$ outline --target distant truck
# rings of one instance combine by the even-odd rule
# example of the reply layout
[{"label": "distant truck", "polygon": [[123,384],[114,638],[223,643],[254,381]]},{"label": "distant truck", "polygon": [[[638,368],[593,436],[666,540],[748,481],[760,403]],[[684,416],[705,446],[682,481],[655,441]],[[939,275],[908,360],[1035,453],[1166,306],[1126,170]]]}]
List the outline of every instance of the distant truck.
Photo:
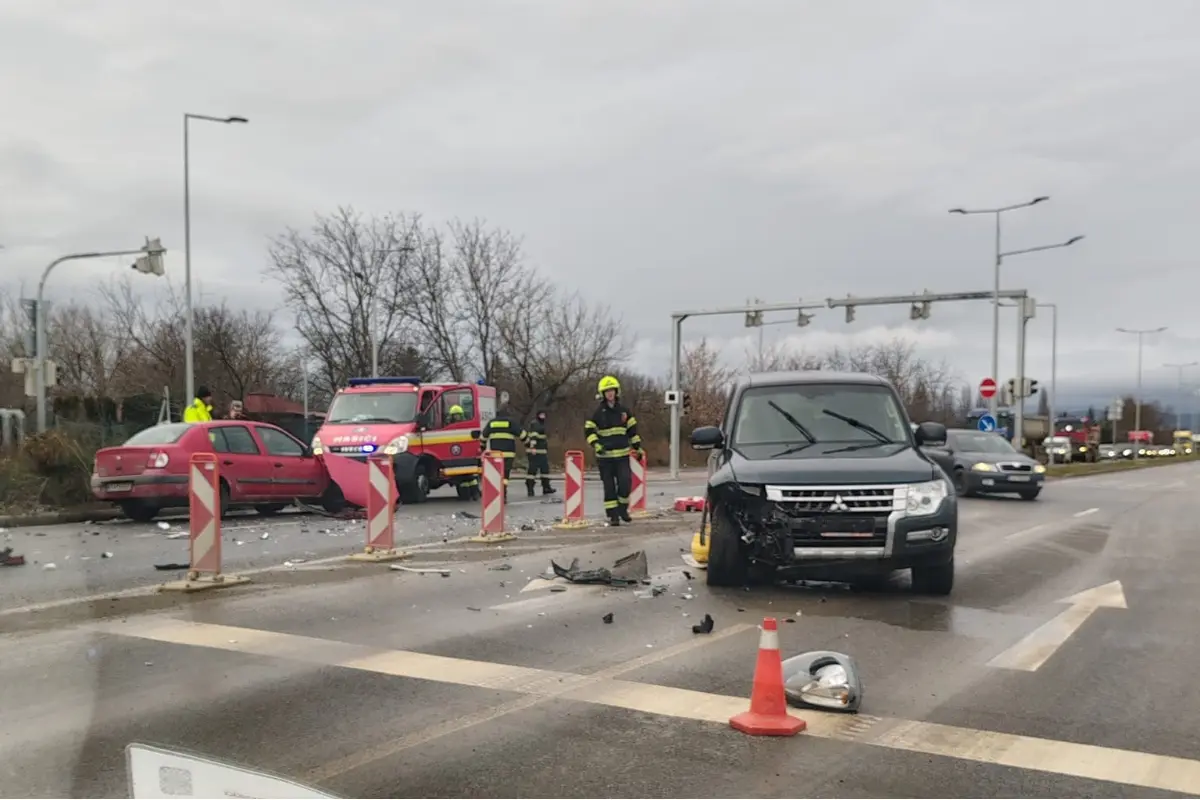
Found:
[{"label": "distant truck", "polygon": [[1173,432],[1173,442],[1177,455],[1192,455],[1194,451],[1194,435],[1192,431],[1188,430],[1177,430]]},{"label": "distant truck", "polygon": [[[1041,445],[1049,433],[1048,417],[1034,414],[1024,414],[1023,419],[1023,442],[1019,445],[1014,436],[1015,417],[1013,409],[1003,408],[997,411],[997,432],[1012,444],[1017,450],[1035,458],[1040,455]],[[974,409],[968,413],[967,422],[970,427],[978,427],[979,420],[990,412],[986,409]]]},{"label": "distant truck", "polygon": [[1099,447],[1101,439],[1101,426],[1097,421],[1084,416],[1060,416],[1055,421],[1055,428],[1054,437],[1066,437],[1070,443],[1068,461],[1085,461],[1091,463],[1100,459]]}]

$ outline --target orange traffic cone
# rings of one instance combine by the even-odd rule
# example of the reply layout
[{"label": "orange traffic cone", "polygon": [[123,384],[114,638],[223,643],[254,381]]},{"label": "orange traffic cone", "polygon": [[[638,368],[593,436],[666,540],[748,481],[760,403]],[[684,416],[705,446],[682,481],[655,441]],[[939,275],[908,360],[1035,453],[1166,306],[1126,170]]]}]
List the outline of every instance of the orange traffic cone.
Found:
[{"label": "orange traffic cone", "polygon": [[730,724],[734,729],[750,735],[765,736],[793,736],[806,729],[806,721],[788,714],[787,709],[777,623],[775,618],[765,618],[761,630],[760,642],[749,711],[736,715],[730,719]]}]

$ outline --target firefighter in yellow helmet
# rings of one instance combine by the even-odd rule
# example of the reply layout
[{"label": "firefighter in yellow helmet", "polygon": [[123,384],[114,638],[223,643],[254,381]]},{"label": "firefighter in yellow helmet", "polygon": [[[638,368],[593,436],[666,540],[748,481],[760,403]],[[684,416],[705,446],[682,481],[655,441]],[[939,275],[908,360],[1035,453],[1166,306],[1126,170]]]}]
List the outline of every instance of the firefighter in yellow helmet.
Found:
[{"label": "firefighter in yellow helmet", "polygon": [[638,433],[636,417],[620,402],[620,384],[616,377],[609,375],[603,377],[598,384],[599,405],[585,424],[586,441],[595,451],[604,490],[604,507],[611,526],[619,526],[622,521],[631,522],[628,506],[632,478],[629,458],[632,453],[641,456],[642,440]]},{"label": "firefighter in yellow helmet", "polygon": [[504,458],[503,493],[507,501],[507,490],[516,450],[517,441],[525,441],[526,434],[519,420],[514,417],[506,404],[498,411],[496,415],[483,429],[481,434],[484,450]]},{"label": "firefighter in yellow helmet", "polygon": [[[480,500],[479,479],[479,474],[472,474],[465,477],[456,484],[457,490],[460,498],[466,500]],[[456,404],[449,407],[446,418],[446,425],[464,422],[466,418],[464,408]]]}]

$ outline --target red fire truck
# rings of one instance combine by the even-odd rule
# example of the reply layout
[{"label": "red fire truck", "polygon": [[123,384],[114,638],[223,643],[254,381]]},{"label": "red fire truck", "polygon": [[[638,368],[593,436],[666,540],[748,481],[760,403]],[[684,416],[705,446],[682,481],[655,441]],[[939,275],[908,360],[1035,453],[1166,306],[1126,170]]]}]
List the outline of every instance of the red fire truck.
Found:
[{"label": "red fire truck", "polygon": [[1062,416],[1055,419],[1054,436],[1067,438],[1070,444],[1068,457],[1070,461],[1079,461],[1096,462],[1099,457],[1099,447],[1101,439],[1101,427],[1098,421],[1083,417]]},{"label": "red fire truck", "polygon": [[[366,458],[378,453],[392,456],[399,495],[403,503],[423,503],[429,492],[445,485],[454,485],[460,497],[468,497],[471,489],[460,484],[480,474],[481,428],[496,415],[496,389],[479,383],[427,383],[416,377],[351,378],[349,386],[336,393],[322,426],[312,440],[312,454],[321,457],[348,502],[365,507],[367,489]],[[450,420],[450,410],[456,407],[462,410],[463,420]]]}]

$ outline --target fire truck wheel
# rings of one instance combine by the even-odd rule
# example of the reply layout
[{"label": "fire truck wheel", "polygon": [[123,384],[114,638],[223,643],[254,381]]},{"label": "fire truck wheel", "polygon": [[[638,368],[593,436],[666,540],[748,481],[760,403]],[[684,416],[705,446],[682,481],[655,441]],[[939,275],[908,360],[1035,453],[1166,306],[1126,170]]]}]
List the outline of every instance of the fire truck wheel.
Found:
[{"label": "fire truck wheel", "polygon": [[426,464],[418,462],[414,469],[411,480],[405,484],[399,487],[402,502],[406,504],[414,504],[424,502],[427,498],[430,487]]}]

